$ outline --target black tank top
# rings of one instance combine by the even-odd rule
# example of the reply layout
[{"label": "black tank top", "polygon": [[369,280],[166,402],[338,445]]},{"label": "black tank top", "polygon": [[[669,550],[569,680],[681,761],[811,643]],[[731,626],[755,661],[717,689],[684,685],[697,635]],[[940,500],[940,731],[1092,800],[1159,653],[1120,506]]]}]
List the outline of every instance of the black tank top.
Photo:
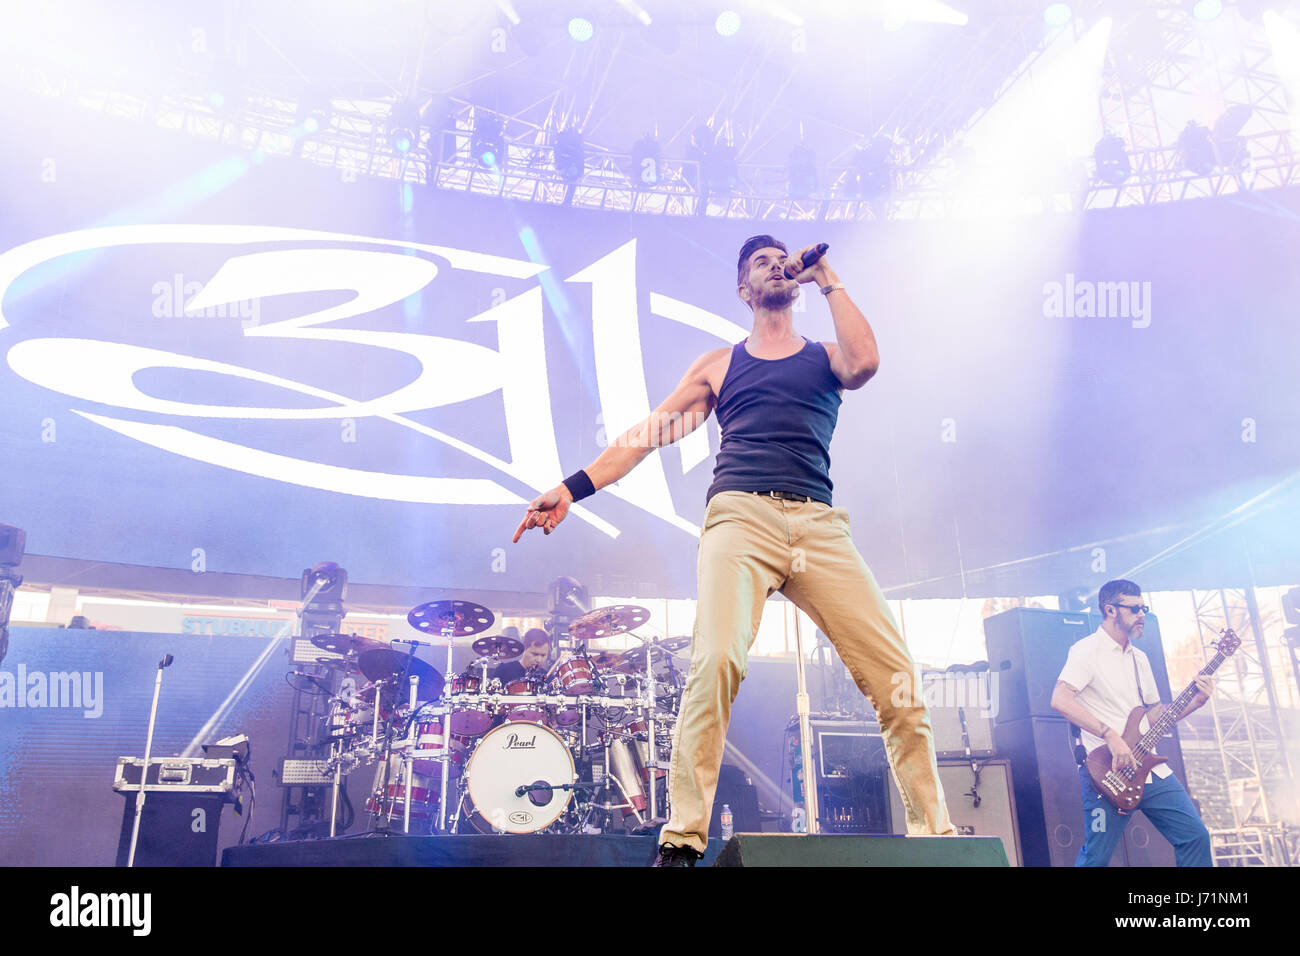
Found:
[{"label": "black tank top", "polygon": [[706,501],[721,491],[764,492],[774,490],[796,493],[830,504],[832,485],[829,475],[829,447],[842,399],[842,386],[830,368],[829,357],[823,345],[806,340],[803,349],[791,356],[774,360],[757,359],[747,352],[744,340],[733,347],[730,364],[719,392],[716,409],[721,432],[721,444]]}]

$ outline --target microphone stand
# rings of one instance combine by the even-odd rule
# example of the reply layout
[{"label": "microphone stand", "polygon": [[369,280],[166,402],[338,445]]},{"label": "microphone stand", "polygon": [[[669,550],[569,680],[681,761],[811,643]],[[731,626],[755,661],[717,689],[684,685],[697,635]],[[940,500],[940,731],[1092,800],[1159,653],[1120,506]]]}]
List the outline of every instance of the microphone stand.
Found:
[{"label": "microphone stand", "polygon": [[145,751],[139,789],[137,793],[135,812],[127,864],[128,868],[133,868],[143,810],[146,797],[146,786],[160,690],[163,669],[173,662],[173,656],[167,653],[158,665],[148,725]]},{"label": "microphone stand", "polygon": [[806,813],[806,833],[813,836],[820,831],[816,785],[816,773],[812,761],[812,744],[810,720],[810,705],[807,690],[804,650],[798,609],[796,606],[795,621],[797,680],[796,708],[799,720],[801,755],[804,774],[803,791]]}]

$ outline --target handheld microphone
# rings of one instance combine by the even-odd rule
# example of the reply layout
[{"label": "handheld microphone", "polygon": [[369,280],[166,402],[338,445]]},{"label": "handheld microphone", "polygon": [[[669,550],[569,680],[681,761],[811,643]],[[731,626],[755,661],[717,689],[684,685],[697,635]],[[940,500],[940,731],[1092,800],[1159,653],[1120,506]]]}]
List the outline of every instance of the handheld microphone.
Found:
[{"label": "handheld microphone", "polygon": [[[801,271],[813,265],[823,257],[830,247],[825,243],[820,243],[816,247],[805,252],[800,260],[791,260],[787,262],[784,268],[784,273],[787,279],[792,279]],[[791,271],[792,266],[799,261],[803,264],[799,268]]]}]

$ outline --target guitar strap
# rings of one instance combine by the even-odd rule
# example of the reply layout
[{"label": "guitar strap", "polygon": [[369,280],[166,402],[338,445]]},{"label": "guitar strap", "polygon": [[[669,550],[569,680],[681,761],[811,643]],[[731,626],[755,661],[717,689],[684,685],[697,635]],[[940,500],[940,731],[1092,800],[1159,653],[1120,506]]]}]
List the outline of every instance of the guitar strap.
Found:
[{"label": "guitar strap", "polygon": [[1140,702],[1144,709],[1148,707],[1143,696],[1141,688],[1140,676],[1136,659],[1136,651],[1133,652],[1133,666],[1135,674],[1135,681],[1137,685],[1137,690]]}]

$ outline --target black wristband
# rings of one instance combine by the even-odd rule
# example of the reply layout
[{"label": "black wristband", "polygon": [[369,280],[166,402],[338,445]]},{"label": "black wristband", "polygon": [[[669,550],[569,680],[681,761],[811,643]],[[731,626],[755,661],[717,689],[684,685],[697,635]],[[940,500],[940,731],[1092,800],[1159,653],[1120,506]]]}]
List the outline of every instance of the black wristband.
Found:
[{"label": "black wristband", "polygon": [[564,479],[562,483],[569,491],[575,503],[594,494],[596,490],[585,470],[581,470]]}]

